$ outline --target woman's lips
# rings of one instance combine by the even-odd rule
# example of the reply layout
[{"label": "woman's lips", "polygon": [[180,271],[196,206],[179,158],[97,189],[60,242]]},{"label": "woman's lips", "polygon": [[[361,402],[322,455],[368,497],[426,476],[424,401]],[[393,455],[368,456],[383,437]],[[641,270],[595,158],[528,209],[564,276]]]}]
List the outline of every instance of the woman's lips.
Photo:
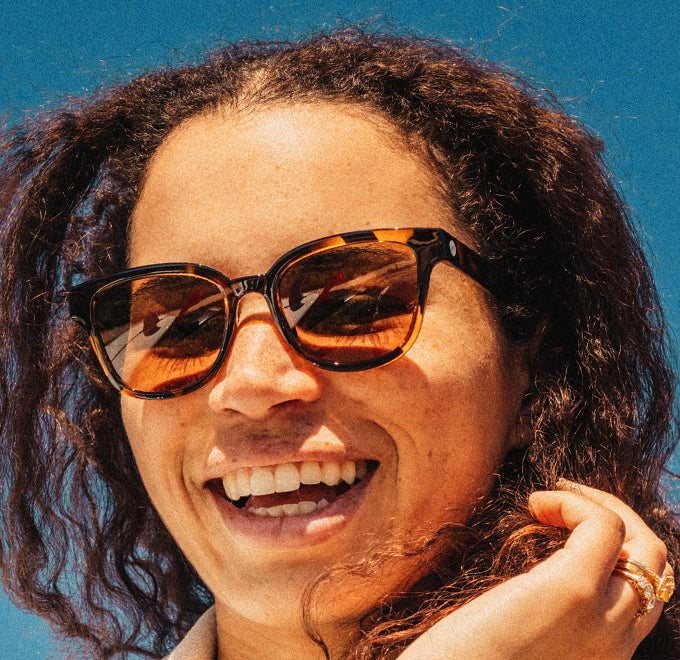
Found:
[{"label": "woman's lips", "polygon": [[287,545],[306,545],[320,542],[346,525],[359,504],[379,464],[371,459],[338,463],[309,461],[252,468],[244,468],[209,482],[208,485],[230,530],[245,535],[255,541],[259,538],[268,542],[277,542]]}]

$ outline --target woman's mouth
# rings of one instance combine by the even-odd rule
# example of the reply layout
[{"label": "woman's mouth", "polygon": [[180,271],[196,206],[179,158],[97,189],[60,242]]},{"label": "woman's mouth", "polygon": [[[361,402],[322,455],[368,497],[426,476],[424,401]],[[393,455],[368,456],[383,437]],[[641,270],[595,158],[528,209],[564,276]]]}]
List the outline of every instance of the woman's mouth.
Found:
[{"label": "woman's mouth", "polygon": [[378,465],[377,461],[367,460],[332,462],[307,461],[298,463],[292,462],[263,467],[245,468],[225,475],[221,481],[215,480],[211,483],[211,489],[223,490],[222,496],[235,507],[246,513],[261,517],[279,518],[310,515],[332,504],[373,473]]}]

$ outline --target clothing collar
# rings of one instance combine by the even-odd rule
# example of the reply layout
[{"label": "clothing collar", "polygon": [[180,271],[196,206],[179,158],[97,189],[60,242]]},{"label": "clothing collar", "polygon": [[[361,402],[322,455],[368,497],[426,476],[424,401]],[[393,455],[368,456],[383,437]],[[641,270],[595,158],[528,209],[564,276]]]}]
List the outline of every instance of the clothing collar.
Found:
[{"label": "clothing collar", "polygon": [[176,648],[164,659],[166,660],[215,660],[217,648],[215,608],[212,607],[199,618]]}]

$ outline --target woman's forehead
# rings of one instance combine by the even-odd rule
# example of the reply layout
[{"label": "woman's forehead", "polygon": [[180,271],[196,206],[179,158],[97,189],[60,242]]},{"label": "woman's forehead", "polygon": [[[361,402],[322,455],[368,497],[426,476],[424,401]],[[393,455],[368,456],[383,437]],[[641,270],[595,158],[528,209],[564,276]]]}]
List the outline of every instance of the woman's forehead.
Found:
[{"label": "woman's forehead", "polygon": [[[431,176],[425,163],[398,133],[397,129],[378,116],[352,106],[315,103],[268,107],[248,112],[229,112],[225,110],[199,116],[187,121],[170,134],[152,158],[147,173],[143,194],[148,194],[151,187],[161,183],[163,196],[168,193],[166,184],[175,181],[184,184],[203,186],[208,176],[216,176],[221,180],[223,189],[247,176],[254,182],[262,182],[273,188],[292,169],[299,181],[314,179],[319,187],[331,186],[350,170],[354,172],[365,171],[372,175],[365,185],[380,179],[381,172],[400,173],[409,177],[416,176],[422,185],[431,186]],[[192,189],[180,188],[177,193],[188,192]],[[359,180],[354,183],[360,192]]]},{"label": "woman's forehead", "polygon": [[226,248],[237,241],[241,248],[259,249],[262,244],[277,245],[282,252],[298,244],[327,235],[367,228],[451,224],[437,193],[435,182],[422,160],[401,144],[397,135],[390,141],[386,128],[337,106],[311,104],[294,106],[279,106],[245,114],[216,113],[192,119],[170,136],[151,161],[144,186],[132,218],[130,265],[168,261],[207,260],[216,244]]}]

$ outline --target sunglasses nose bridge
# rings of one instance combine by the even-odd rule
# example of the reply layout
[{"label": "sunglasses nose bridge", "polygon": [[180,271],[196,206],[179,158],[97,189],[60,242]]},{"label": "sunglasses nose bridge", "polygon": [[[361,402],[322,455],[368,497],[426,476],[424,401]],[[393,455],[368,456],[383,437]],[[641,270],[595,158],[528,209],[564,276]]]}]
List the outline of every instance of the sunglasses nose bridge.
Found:
[{"label": "sunglasses nose bridge", "polygon": [[238,326],[239,320],[239,314],[241,307],[239,303],[246,295],[254,293],[260,294],[264,297],[271,312],[274,314],[272,307],[273,307],[268,290],[267,278],[266,275],[254,275],[230,280],[228,295],[232,302],[230,306],[232,308],[231,317],[231,322]]},{"label": "sunglasses nose bridge", "polygon": [[230,280],[230,292],[233,297],[237,301],[249,293],[259,293],[267,298],[266,275],[256,275],[254,276],[248,276]]}]

